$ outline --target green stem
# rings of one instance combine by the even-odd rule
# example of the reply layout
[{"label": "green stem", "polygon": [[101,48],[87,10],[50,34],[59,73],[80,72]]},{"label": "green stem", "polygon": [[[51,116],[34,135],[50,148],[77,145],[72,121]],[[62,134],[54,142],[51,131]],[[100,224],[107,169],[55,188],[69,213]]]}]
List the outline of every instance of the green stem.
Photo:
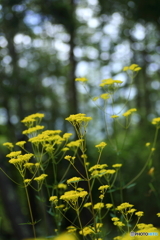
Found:
[{"label": "green stem", "polygon": [[[146,168],[149,162],[152,155],[153,151],[151,150],[147,160],[144,166],[141,170],[130,182],[126,184],[123,188],[124,189],[129,185],[135,181],[135,180],[139,178]],[[158,132],[158,128],[156,128],[156,130],[153,143],[153,147],[154,149],[157,140]]]},{"label": "green stem", "polygon": [[26,194],[27,198],[28,205],[30,214],[32,227],[33,231],[34,239],[36,240],[36,236],[35,225],[34,227],[35,224],[33,218],[33,216],[31,206],[29,197],[27,187],[25,187]]}]

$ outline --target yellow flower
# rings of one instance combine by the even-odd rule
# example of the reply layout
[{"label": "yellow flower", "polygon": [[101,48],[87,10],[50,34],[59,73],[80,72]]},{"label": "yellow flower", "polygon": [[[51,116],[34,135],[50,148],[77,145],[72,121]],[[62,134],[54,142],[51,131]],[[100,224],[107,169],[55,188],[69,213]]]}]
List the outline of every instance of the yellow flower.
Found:
[{"label": "yellow flower", "polygon": [[97,164],[93,166],[88,170],[91,171],[98,169],[103,169],[107,167],[109,165],[105,164]]},{"label": "yellow flower", "polygon": [[99,210],[104,207],[104,203],[100,203],[102,202],[95,204],[93,208]]},{"label": "yellow flower", "polygon": [[122,115],[126,117],[127,117],[133,113],[134,112],[138,110],[135,108],[131,108],[133,109],[130,109],[124,113]]},{"label": "yellow flower", "polygon": [[113,169],[108,169],[108,171],[107,169],[105,174],[114,174],[116,171]]},{"label": "yellow flower", "polygon": [[99,97],[93,97],[92,100],[95,101],[99,99]]},{"label": "yellow flower", "polygon": [[61,151],[65,151],[64,152],[69,150],[69,148],[67,147],[65,147],[61,149]]},{"label": "yellow flower", "polygon": [[76,140],[71,142],[66,145],[67,147],[71,148],[75,148],[76,146],[76,148],[79,147],[80,147],[81,143],[85,140],[82,139],[78,139],[80,140]]},{"label": "yellow flower", "polygon": [[68,226],[67,228],[67,232],[76,232],[77,228],[73,226]]},{"label": "yellow flower", "polygon": [[114,83],[118,83],[116,84],[121,83],[124,81],[118,80],[114,80],[111,78],[107,79],[102,80],[100,85],[98,86],[103,87],[106,85],[113,85]]},{"label": "yellow flower", "polygon": [[63,189],[65,190],[67,187],[67,185],[63,183],[59,183],[58,186],[58,188]]},{"label": "yellow flower", "polygon": [[100,144],[94,146],[97,148],[103,149],[107,144],[105,142],[101,142]]},{"label": "yellow flower", "polygon": [[120,221],[114,221],[114,225],[119,226],[117,227],[122,227],[126,225],[124,224]]},{"label": "yellow flower", "polygon": [[110,94],[106,93],[102,94],[101,93],[100,98],[101,98],[105,100],[110,98]]},{"label": "yellow flower", "polygon": [[154,125],[158,125],[159,127],[160,123],[160,117],[159,117],[152,119],[152,124]]},{"label": "yellow flower", "polygon": [[42,174],[38,177],[34,178],[35,181],[39,182],[44,180],[48,175],[46,174]]},{"label": "yellow flower", "polygon": [[75,81],[86,82],[88,81],[88,79],[83,77],[81,78],[76,78]]},{"label": "yellow flower", "polygon": [[160,213],[157,213],[157,216],[160,217]]},{"label": "yellow flower", "polygon": [[72,178],[67,180],[67,184],[74,183],[76,183],[82,180],[80,177],[74,177]]},{"label": "yellow flower", "polygon": [[144,145],[147,147],[150,146],[150,142],[148,142]]},{"label": "yellow flower", "polygon": [[20,141],[15,144],[15,145],[20,146],[18,147],[24,148],[24,143],[25,145],[26,141]]},{"label": "yellow flower", "polygon": [[89,203],[85,203],[84,206],[85,207],[87,208],[88,207],[92,205],[91,202],[87,202]]},{"label": "yellow flower", "polygon": [[29,183],[33,180],[31,179],[26,179],[25,178],[24,183]]},{"label": "yellow flower", "polygon": [[63,158],[69,161],[71,160],[72,156],[68,155],[67,155]]},{"label": "yellow flower", "polygon": [[28,128],[28,129],[23,131],[22,133],[25,134],[30,134],[34,132],[36,132],[43,129],[44,127],[45,126],[38,125],[35,127]]},{"label": "yellow flower", "polygon": [[85,227],[84,226],[83,231],[81,231],[83,230],[79,231],[79,235],[80,234],[84,236],[88,235],[95,234],[95,230],[91,227]]},{"label": "yellow flower", "polygon": [[125,66],[123,69],[123,71],[125,71],[129,70],[137,72],[137,71],[141,70],[141,66],[140,68],[137,64],[132,64],[129,66]]},{"label": "yellow flower", "polygon": [[114,217],[110,220],[115,221],[119,221],[119,218],[118,217]]},{"label": "yellow flower", "polygon": [[30,122],[30,121],[40,118],[38,119],[42,119],[44,116],[44,114],[40,113],[34,113],[36,114],[32,114],[24,118],[21,122],[26,123],[26,122]]},{"label": "yellow flower", "polygon": [[120,204],[122,205],[117,206],[116,210],[120,211],[124,211],[122,210],[133,207],[133,205],[126,202],[124,203]]},{"label": "yellow flower", "polygon": [[65,133],[64,135],[63,133],[63,137],[66,141],[67,140],[74,134],[70,133]]},{"label": "yellow flower", "polygon": [[21,154],[21,151],[14,151],[16,152],[12,152],[6,155],[6,157],[13,158],[14,158]]},{"label": "yellow flower", "polygon": [[82,199],[87,195],[88,195],[87,191],[82,191],[80,192],[73,190],[69,191],[68,191],[63,194],[60,198],[61,199],[66,201],[66,202],[70,201],[71,203],[76,204],[74,203],[78,201],[78,198],[82,198]]},{"label": "yellow flower", "polygon": [[105,208],[109,208],[107,209],[112,208],[113,204],[109,203],[108,202],[105,206],[107,207]]},{"label": "yellow flower", "polygon": [[137,217],[141,217],[145,214],[144,213],[143,211],[138,211],[140,212],[136,212],[135,215],[139,216]]},{"label": "yellow flower", "polygon": [[69,233],[65,233],[61,234],[60,235],[55,237],[54,240],[77,240],[76,235],[71,233],[70,231]]},{"label": "yellow flower", "polygon": [[53,202],[57,202],[58,200],[57,196],[51,196],[49,199],[49,201]]},{"label": "yellow flower", "polygon": [[101,191],[108,189],[109,187],[109,185],[104,185],[102,186],[101,186],[97,189]]},{"label": "yellow flower", "polygon": [[9,142],[5,142],[4,144],[3,142],[3,146],[7,146],[11,151],[14,146],[13,144]]},{"label": "yellow flower", "polygon": [[24,167],[27,168],[32,172],[32,167],[33,169],[34,165],[33,163],[26,163],[25,162]]},{"label": "yellow flower", "polygon": [[120,116],[116,115],[112,115],[109,117],[114,118],[118,118]]},{"label": "yellow flower", "polygon": [[113,164],[112,167],[117,168],[119,168],[123,165],[121,164]]},{"label": "yellow flower", "polygon": [[132,213],[138,210],[134,209],[131,209],[126,212],[128,213]]}]

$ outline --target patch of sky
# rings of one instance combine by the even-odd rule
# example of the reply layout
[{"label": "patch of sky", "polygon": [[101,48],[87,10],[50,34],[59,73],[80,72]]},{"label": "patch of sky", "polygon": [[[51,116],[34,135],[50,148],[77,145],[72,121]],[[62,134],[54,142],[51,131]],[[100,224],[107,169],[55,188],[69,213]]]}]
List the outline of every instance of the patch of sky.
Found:
[{"label": "patch of sky", "polygon": [[18,12],[23,12],[26,8],[27,7],[23,4],[17,4],[13,6],[12,9],[13,11]]},{"label": "patch of sky", "polygon": [[41,18],[40,14],[33,12],[35,11],[29,10],[25,12],[27,13],[26,14],[23,21],[24,21],[24,23],[30,26],[34,26],[40,24],[41,22]]},{"label": "patch of sky", "polygon": [[81,22],[87,22],[93,15],[93,11],[89,8],[78,8],[76,9],[76,13],[77,19]]},{"label": "patch of sky", "polygon": [[26,68],[28,64],[28,62],[26,58],[20,58],[18,61],[18,63],[19,67],[24,68]]},{"label": "patch of sky", "polygon": [[160,89],[160,82],[158,81],[152,81],[151,83],[151,87],[156,90]]},{"label": "patch of sky", "polygon": [[156,101],[155,105],[156,111],[158,114],[159,116],[160,114],[160,100]]},{"label": "patch of sky", "polygon": [[7,116],[7,112],[5,108],[0,108],[0,125],[5,125],[6,124],[8,119]]},{"label": "patch of sky", "polygon": [[7,65],[11,63],[12,59],[11,56],[7,55],[2,59],[2,62],[0,62],[4,64],[2,65]]},{"label": "patch of sky", "polygon": [[8,44],[8,42],[4,36],[0,36],[0,46],[1,48],[5,48]]},{"label": "patch of sky", "polygon": [[139,23],[137,23],[134,28],[131,32],[133,37],[140,41],[144,40],[144,39],[146,35],[146,28],[142,25]]}]

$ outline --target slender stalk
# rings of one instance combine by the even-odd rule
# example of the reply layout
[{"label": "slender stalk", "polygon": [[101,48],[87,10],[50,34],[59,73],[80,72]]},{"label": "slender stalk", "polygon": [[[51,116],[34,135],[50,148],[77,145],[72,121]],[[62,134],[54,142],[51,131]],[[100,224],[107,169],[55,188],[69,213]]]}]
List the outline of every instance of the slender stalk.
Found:
[{"label": "slender stalk", "polygon": [[34,227],[35,223],[33,219],[33,216],[31,206],[29,197],[27,187],[25,187],[25,190],[27,198],[28,205],[30,214],[32,227],[33,231],[34,239],[36,240],[36,236],[35,225]]}]

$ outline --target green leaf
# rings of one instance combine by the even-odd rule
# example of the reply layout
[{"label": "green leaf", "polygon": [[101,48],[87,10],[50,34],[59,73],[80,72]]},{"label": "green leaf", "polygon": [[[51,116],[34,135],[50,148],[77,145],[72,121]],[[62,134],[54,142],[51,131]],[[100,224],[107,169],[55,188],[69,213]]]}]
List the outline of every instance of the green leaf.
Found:
[{"label": "green leaf", "polygon": [[128,189],[135,186],[136,184],[137,183],[133,183],[129,185],[125,188]]},{"label": "green leaf", "polygon": [[40,202],[45,202],[45,198],[40,198],[37,194],[36,197]]}]

